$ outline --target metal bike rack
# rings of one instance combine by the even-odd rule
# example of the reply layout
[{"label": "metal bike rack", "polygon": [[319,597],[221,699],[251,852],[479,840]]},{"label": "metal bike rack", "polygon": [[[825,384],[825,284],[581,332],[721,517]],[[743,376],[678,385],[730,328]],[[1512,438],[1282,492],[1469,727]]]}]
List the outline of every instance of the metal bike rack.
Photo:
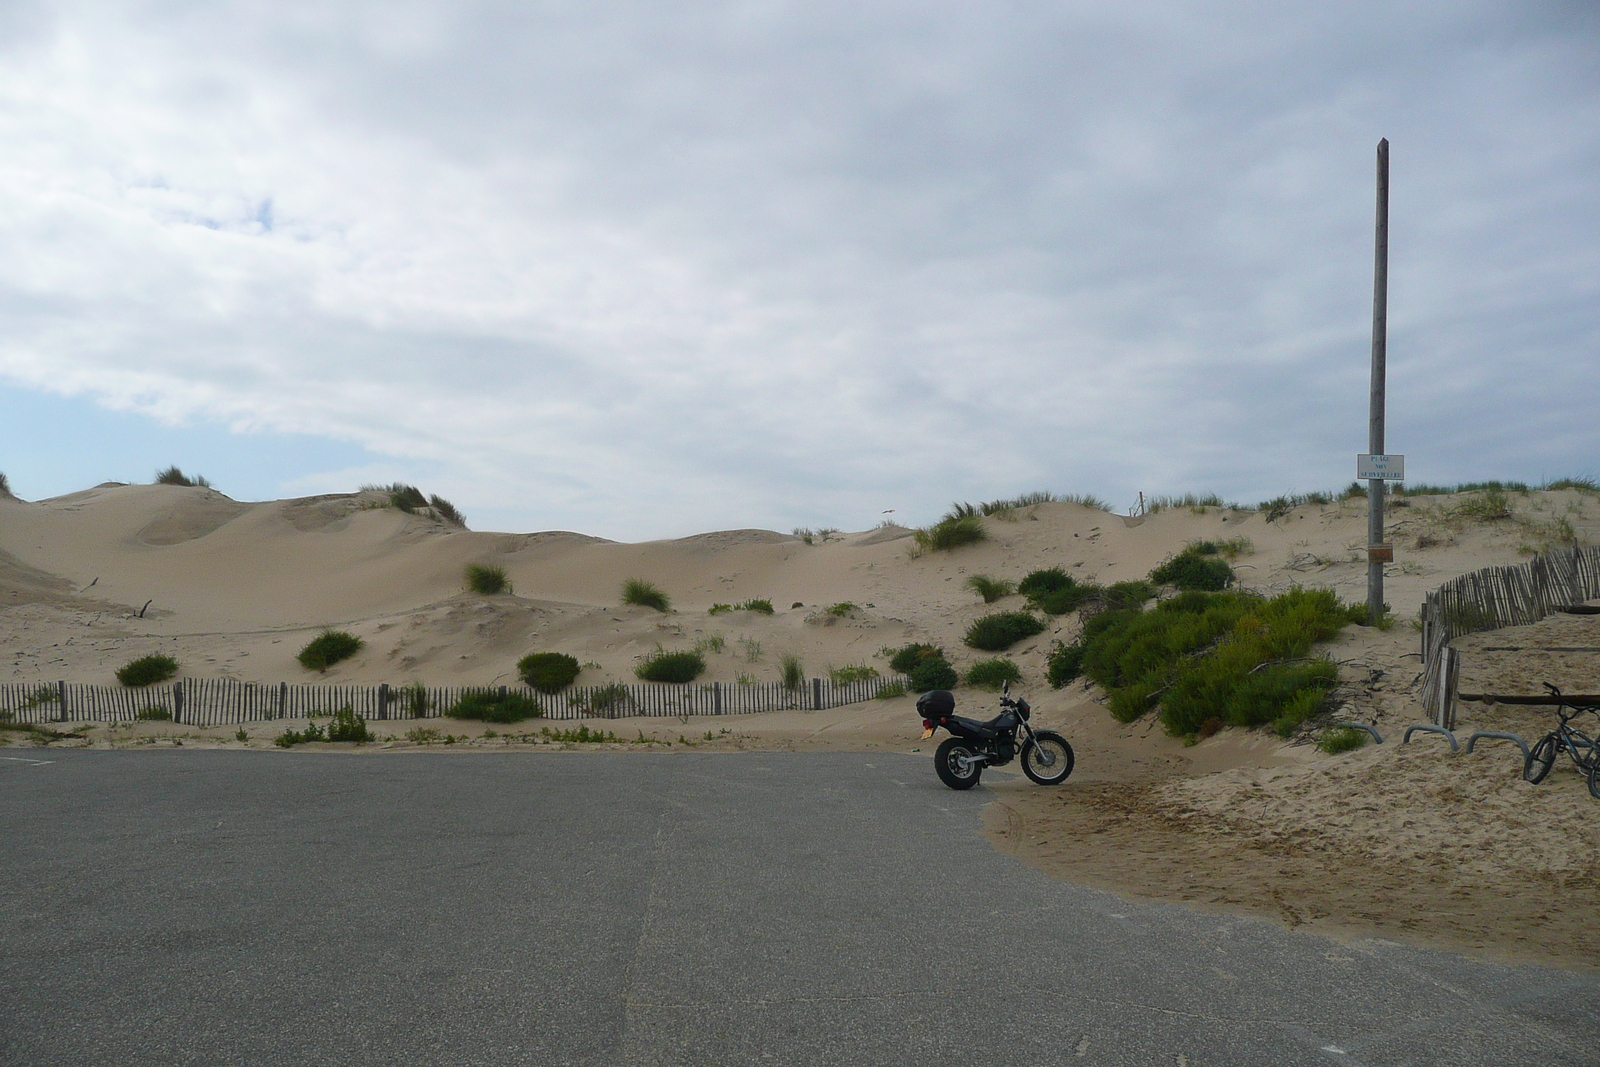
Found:
[{"label": "metal bike rack", "polygon": [[1364,723],[1344,721],[1339,721],[1330,724],[1335,727],[1343,727],[1365,731],[1373,737],[1378,744],[1384,743],[1384,739],[1375,727]]},{"label": "metal bike rack", "polygon": [[1424,731],[1443,735],[1449,742],[1452,752],[1459,751],[1459,745],[1453,733],[1444,727],[1430,724],[1416,724],[1407,728],[1402,739],[1402,744],[1408,743],[1414,733]]},{"label": "metal bike rack", "polygon": [[1466,743],[1465,751],[1470,754],[1474,751],[1474,746],[1479,739],[1484,738],[1504,739],[1514,742],[1522,751],[1525,767],[1531,758],[1529,748],[1525,741],[1518,734],[1506,732],[1480,731],[1472,734]]}]

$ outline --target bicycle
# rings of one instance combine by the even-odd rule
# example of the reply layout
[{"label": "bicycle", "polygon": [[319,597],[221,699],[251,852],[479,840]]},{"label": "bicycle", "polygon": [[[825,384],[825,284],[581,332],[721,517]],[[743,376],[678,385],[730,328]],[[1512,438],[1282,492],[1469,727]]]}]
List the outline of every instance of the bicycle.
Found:
[{"label": "bicycle", "polygon": [[1556,729],[1546,735],[1534,745],[1525,764],[1523,775],[1529,783],[1539,784],[1549,774],[1559,754],[1565,750],[1576,766],[1586,777],[1589,790],[1593,797],[1600,799],[1600,740],[1593,739],[1571,726],[1571,721],[1585,712],[1593,713],[1600,719],[1600,705],[1575,705],[1568,702],[1558,687],[1547,682],[1543,685],[1559,702],[1556,708],[1559,721]]}]

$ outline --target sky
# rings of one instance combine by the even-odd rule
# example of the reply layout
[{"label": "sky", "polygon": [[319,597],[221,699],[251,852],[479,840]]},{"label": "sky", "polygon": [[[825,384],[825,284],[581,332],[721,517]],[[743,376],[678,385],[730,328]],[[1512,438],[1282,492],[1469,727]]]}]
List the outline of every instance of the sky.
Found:
[{"label": "sky", "polygon": [[1404,454],[1411,479],[1432,482],[1600,475],[1600,10],[1593,2],[995,2],[629,2],[8,0],[0,9],[0,465],[17,494],[33,500],[179,465],[237,499],[274,499],[402,480],[454,501],[475,529],[567,529],[632,541],[728,528],[928,523],[951,505],[1038,490],[1093,494],[1124,511],[1140,494],[1211,492],[1243,502],[1348,484],[1367,442],[1376,144],[1392,142],[1387,452]]}]

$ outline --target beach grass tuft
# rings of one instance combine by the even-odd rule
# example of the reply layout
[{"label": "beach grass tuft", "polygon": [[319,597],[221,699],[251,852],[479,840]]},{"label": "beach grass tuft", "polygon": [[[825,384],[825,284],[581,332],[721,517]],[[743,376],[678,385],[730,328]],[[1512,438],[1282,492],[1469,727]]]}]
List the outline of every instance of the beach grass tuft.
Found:
[{"label": "beach grass tuft", "polygon": [[544,716],[544,709],[537,699],[509,690],[474,689],[466,692],[444,713],[450,717],[465,720],[475,720],[493,723],[511,723]]},{"label": "beach grass tuft", "polygon": [[635,577],[626,579],[622,585],[620,597],[622,604],[649,607],[661,612],[670,611],[670,599],[662,590],[647,580]]},{"label": "beach grass tuft", "polygon": [[468,563],[464,569],[464,577],[468,590],[483,595],[494,595],[512,592],[512,587],[504,567],[499,565],[479,563]]},{"label": "beach grass tuft", "polygon": [[636,668],[635,673],[641,680],[668,683],[689,683],[699,677],[706,669],[705,660],[700,653],[693,651],[669,652],[660,648],[643,658]]},{"label": "beach grass tuft", "polygon": [[980,574],[970,576],[964,584],[980,596],[986,604],[995,602],[1016,592],[1016,588],[1011,581]]},{"label": "beach grass tuft", "polygon": [[579,662],[572,656],[554,652],[526,654],[517,664],[517,671],[524,683],[543,693],[554,694],[571,685],[581,672]]},{"label": "beach grass tuft", "polygon": [[1004,656],[991,659],[979,661],[969,667],[963,679],[966,684],[999,691],[1006,682],[1014,683],[1021,680],[1022,674],[1017,664]]},{"label": "beach grass tuft", "polygon": [[187,487],[211,487],[211,483],[203,476],[188,477],[177,465],[173,465],[166,469],[156,473],[155,478],[155,484],[171,485]]},{"label": "beach grass tuft", "polygon": [[964,637],[964,643],[973,648],[985,651],[1001,651],[1026,638],[1042,632],[1046,624],[1036,616],[1028,612],[1004,612],[983,617],[972,623]]}]

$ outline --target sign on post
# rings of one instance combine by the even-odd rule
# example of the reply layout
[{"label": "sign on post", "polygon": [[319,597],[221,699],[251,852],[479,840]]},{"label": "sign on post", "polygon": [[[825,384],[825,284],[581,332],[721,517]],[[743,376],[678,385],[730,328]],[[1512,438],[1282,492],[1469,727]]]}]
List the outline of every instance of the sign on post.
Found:
[{"label": "sign on post", "polygon": [[1356,480],[1386,480],[1405,481],[1404,463],[1406,456],[1396,454],[1382,455],[1370,454],[1358,454]]}]

